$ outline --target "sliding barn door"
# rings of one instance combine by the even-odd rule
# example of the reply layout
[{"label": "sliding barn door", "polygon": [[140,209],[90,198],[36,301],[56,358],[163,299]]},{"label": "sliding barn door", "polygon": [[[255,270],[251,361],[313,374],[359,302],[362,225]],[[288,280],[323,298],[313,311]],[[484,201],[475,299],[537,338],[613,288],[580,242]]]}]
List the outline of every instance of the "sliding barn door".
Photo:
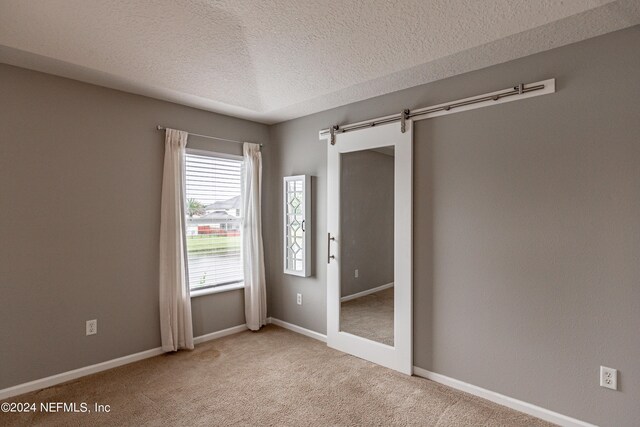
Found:
[{"label": "sliding barn door", "polygon": [[329,346],[342,351],[407,374],[412,374],[412,124],[409,120],[403,133],[398,122],[335,135],[335,145],[328,144],[328,211],[327,260],[328,265],[327,314],[327,340]]}]

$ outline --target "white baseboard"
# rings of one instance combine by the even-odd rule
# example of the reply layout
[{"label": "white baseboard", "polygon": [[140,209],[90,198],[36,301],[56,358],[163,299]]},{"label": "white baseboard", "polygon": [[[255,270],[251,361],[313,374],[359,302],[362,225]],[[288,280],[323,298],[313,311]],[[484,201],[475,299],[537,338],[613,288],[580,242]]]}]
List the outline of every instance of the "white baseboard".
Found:
[{"label": "white baseboard", "polygon": [[[65,372],[0,390],[0,400],[2,400],[29,392],[46,388],[82,377],[124,365],[163,354],[162,347],[152,349],[129,355],[96,364]],[[246,325],[239,325],[227,329],[204,335],[194,338],[194,343],[197,344],[232,334],[240,332],[247,329]]]},{"label": "white baseboard", "polygon": [[394,282],[393,282],[383,285],[370,289],[353,294],[345,296],[340,298],[340,301],[343,302],[351,300],[358,298],[378,292],[392,287],[394,286]]},{"label": "white baseboard", "polygon": [[159,355],[163,353],[162,347],[156,348],[92,365],[65,372],[0,390],[0,400],[6,399],[14,396],[49,387],[85,376],[127,364]]},{"label": "white baseboard", "polygon": [[544,408],[522,401],[473,385],[439,374],[414,366],[413,371],[414,375],[419,376],[468,393],[507,407],[564,427],[596,427],[595,425],[566,416]]},{"label": "white baseboard", "polygon": [[327,341],[326,335],[292,324],[273,317],[267,318],[267,324],[273,324],[292,331],[306,336],[323,342]]}]

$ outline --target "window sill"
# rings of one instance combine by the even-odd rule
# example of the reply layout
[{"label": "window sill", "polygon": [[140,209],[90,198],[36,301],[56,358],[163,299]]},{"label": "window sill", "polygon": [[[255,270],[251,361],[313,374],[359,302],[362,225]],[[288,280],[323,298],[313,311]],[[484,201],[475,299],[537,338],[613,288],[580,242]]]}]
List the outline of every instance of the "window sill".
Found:
[{"label": "window sill", "polygon": [[210,288],[206,289],[197,290],[193,290],[189,293],[191,298],[207,295],[225,292],[234,290],[243,289],[245,284],[242,282],[241,283],[237,283]]}]

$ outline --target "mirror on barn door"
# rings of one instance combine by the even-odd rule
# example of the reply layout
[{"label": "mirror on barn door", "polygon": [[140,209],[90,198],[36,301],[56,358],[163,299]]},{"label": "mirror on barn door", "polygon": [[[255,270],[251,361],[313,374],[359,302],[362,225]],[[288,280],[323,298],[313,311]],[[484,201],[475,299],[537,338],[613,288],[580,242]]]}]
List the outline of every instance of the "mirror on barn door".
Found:
[{"label": "mirror on barn door", "polygon": [[412,231],[412,124],[408,121],[404,134],[398,122],[335,135],[335,145],[328,145],[328,211],[327,260],[328,264],[327,339],[328,345],[337,349],[411,375],[412,363]]}]

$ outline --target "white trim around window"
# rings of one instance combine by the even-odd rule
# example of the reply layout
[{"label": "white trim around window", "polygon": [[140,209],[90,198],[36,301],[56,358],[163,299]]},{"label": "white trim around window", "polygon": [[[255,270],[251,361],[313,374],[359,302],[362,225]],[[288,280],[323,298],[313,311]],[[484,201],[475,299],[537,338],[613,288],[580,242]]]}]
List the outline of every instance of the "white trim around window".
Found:
[{"label": "white trim around window", "polygon": [[188,154],[204,156],[229,159],[240,161],[244,161],[244,157],[242,155],[238,155],[226,153],[212,151],[200,149],[186,148],[186,154]]},{"label": "white trim around window", "polygon": [[213,294],[231,291],[245,288],[244,282],[239,282],[241,283],[236,283],[214,287],[201,289],[191,290],[190,297],[193,298]]},{"label": "white trim around window", "polygon": [[[233,246],[233,254],[226,253],[224,247],[220,247],[217,241],[208,242],[208,238],[215,239],[219,236],[241,232],[236,223],[243,220],[239,214],[241,207],[235,205],[241,192],[240,177],[235,175],[233,163],[242,165],[243,156],[198,149],[187,149],[186,198],[197,203],[194,213],[187,214],[187,246],[195,245],[193,259],[197,264],[191,265],[192,255],[188,256],[188,266],[191,298],[245,288],[242,278],[241,257],[238,263],[234,259],[241,256],[239,241],[237,249]],[[194,285],[194,278],[200,274],[207,284]],[[208,166],[204,158],[209,158],[215,162]],[[237,263],[239,267],[238,273],[233,268]],[[237,192],[233,187],[237,182]],[[189,238],[198,240],[190,242]],[[225,206],[230,203],[233,207]],[[218,175],[222,181],[218,182]],[[211,262],[206,261],[212,257]]]}]

